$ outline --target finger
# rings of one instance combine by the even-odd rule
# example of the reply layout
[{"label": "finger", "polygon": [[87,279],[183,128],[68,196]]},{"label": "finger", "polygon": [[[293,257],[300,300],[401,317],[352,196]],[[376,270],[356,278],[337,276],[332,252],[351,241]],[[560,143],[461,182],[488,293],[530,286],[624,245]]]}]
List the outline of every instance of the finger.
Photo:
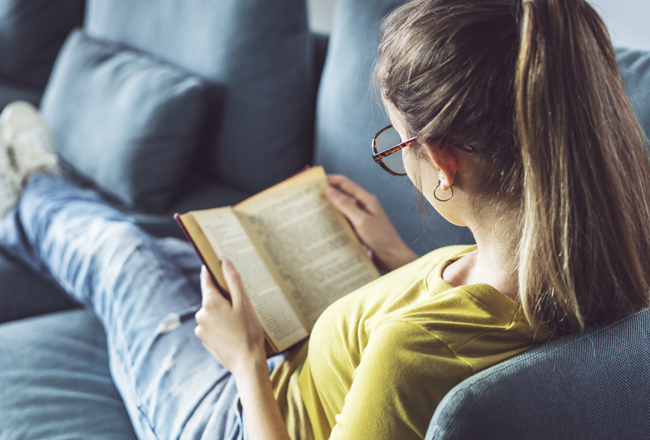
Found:
[{"label": "finger", "polygon": [[246,292],[240,275],[237,271],[230,259],[224,259],[222,262],[222,267],[228,288],[231,293],[232,304],[235,309],[241,307],[243,301],[246,296]]},{"label": "finger", "polygon": [[345,176],[337,174],[327,174],[326,177],[329,185],[339,186],[344,179],[348,179]]},{"label": "finger", "polygon": [[331,187],[326,190],[325,194],[332,204],[354,225],[361,225],[368,215],[366,211],[359,207],[354,198],[340,191],[337,188]]},{"label": "finger", "polygon": [[203,291],[208,290],[212,291],[213,290],[217,290],[217,289],[208,270],[204,264],[201,268],[200,276],[201,286],[201,287]]},{"label": "finger", "polygon": [[216,287],[211,275],[204,265],[201,270],[200,281],[201,281],[202,301],[203,306],[206,307],[212,308],[216,306],[229,305],[227,300]]},{"label": "finger", "polygon": [[377,203],[377,200],[375,196],[367,191],[350,179],[342,175],[328,175],[328,182],[333,186],[337,187],[343,192],[354,197],[362,204],[364,208],[374,208]]}]

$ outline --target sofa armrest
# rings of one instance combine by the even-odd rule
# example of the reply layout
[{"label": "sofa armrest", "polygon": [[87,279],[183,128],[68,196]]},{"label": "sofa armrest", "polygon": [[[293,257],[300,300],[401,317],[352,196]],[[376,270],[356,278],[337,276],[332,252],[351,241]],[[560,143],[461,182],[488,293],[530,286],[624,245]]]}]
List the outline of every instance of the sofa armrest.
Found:
[{"label": "sofa armrest", "polygon": [[437,408],[431,422],[426,439],[444,440],[478,438],[489,440],[570,438],[575,440],[624,438],[629,440],[646,439],[650,429],[650,403],[647,398],[650,393],[650,310],[646,309],[620,321],[562,338],[544,345],[492,367],[471,377],[451,390]]}]

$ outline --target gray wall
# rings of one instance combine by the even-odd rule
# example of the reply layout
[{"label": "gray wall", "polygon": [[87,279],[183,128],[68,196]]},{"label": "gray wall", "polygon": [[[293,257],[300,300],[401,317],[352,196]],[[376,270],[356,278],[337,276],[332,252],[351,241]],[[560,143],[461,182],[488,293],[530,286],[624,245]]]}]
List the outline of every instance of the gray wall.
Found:
[{"label": "gray wall", "polygon": [[332,10],[338,0],[307,0],[309,11],[311,28],[315,31],[324,33],[328,33],[331,27],[332,15]]},{"label": "gray wall", "polygon": [[650,50],[650,2],[647,0],[592,0],[590,2],[603,18],[608,26],[614,45],[634,48]]},{"label": "gray wall", "polygon": [[[650,1],[646,0],[590,0],[590,2],[602,16],[609,28],[615,45],[650,50]],[[332,8],[338,0],[308,0],[312,28],[317,31],[328,33],[330,28],[332,17]]]}]

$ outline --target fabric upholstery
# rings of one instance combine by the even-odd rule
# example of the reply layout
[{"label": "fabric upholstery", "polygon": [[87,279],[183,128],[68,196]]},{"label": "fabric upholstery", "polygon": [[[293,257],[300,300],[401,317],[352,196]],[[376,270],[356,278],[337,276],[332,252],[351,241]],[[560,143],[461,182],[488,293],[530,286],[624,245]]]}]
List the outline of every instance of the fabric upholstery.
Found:
[{"label": "fabric upholstery", "polygon": [[152,57],[112,43],[102,42],[87,36],[79,29],[71,34],[59,56],[42,102],[42,112],[52,130],[59,155],[85,178],[97,184],[100,190],[112,195],[128,206],[136,205],[155,210],[163,208],[184,176],[195,153],[206,110],[205,84],[201,79],[182,70],[158,61]]},{"label": "fabric upholstery", "polygon": [[379,41],[379,25],[382,18],[404,2],[399,0],[364,1],[340,0],[335,11],[334,19],[327,58],[319,91],[317,106],[315,160],[317,164],[322,165],[328,173],[340,173],[346,175],[377,196],[406,242],[421,254],[444,245],[473,242],[469,231],[453,226],[432,210],[421,214],[418,206],[415,188],[407,177],[395,177],[390,175],[373,162],[371,155],[371,140],[377,132],[390,123],[381,106],[378,92],[370,79]]},{"label": "fabric upholstery", "polygon": [[100,323],[92,313],[82,310],[74,310],[3,324],[0,328],[0,388],[2,395],[0,402],[0,437],[4,440],[40,439],[57,440],[77,439],[126,440],[135,438],[131,424],[121,399],[110,377],[104,331]]},{"label": "fabric upholstery", "polygon": [[132,0],[125,2],[90,0],[87,6],[85,28],[90,35],[106,40],[122,43],[146,52],[200,75],[218,86],[223,98],[211,119],[211,132],[206,134],[204,148],[198,157],[196,166],[224,184],[248,191],[258,191],[274,184],[305,166],[311,158],[311,130],[313,118],[312,83],[312,47],[304,0],[198,0],[190,2],[183,0]]},{"label": "fabric upholstery", "polygon": [[576,440],[615,439],[638,440],[647,439],[650,428],[650,401],[650,383],[647,379],[650,363],[650,310],[646,309],[617,323],[592,329],[582,334],[575,334],[541,346],[510,360],[479,373],[458,385],[441,402],[434,415],[426,439],[447,440],[480,438],[484,440],[512,440],[516,439],[539,440],[567,438]]},{"label": "fabric upholstery", "polygon": [[58,51],[72,28],[81,24],[84,10],[84,0],[5,0],[0,3],[0,66],[0,74],[19,80],[41,89],[45,87]]}]

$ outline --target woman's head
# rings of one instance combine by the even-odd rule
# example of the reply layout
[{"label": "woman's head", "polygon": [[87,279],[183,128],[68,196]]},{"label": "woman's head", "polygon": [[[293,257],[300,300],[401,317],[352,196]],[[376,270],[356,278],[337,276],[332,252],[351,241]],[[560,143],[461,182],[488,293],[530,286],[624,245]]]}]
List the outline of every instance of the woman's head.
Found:
[{"label": "woman's head", "polygon": [[[384,34],[376,67],[376,75],[383,99],[399,113],[409,136],[435,140],[446,136],[474,146],[486,165],[487,172],[492,162],[499,171],[495,177],[512,176],[521,160],[514,139],[514,74],[518,51],[518,29],[510,10],[509,0],[448,1],[416,1],[406,4],[386,20],[383,30]],[[498,189],[491,184],[488,194]]]},{"label": "woman's head", "polygon": [[436,141],[446,136],[475,147],[471,160],[454,151],[472,170],[471,200],[478,211],[505,213],[514,223],[520,299],[531,324],[549,323],[555,333],[574,331],[591,322],[620,317],[647,306],[650,281],[645,268],[650,268],[650,171],[641,132],[624,93],[608,34],[600,18],[584,0],[523,0],[520,17],[515,18],[510,0],[414,0],[399,9],[386,20],[375,73],[386,106],[399,116],[404,136],[418,136],[419,145],[409,152],[412,162],[422,161],[430,169],[430,152],[445,145]]}]

